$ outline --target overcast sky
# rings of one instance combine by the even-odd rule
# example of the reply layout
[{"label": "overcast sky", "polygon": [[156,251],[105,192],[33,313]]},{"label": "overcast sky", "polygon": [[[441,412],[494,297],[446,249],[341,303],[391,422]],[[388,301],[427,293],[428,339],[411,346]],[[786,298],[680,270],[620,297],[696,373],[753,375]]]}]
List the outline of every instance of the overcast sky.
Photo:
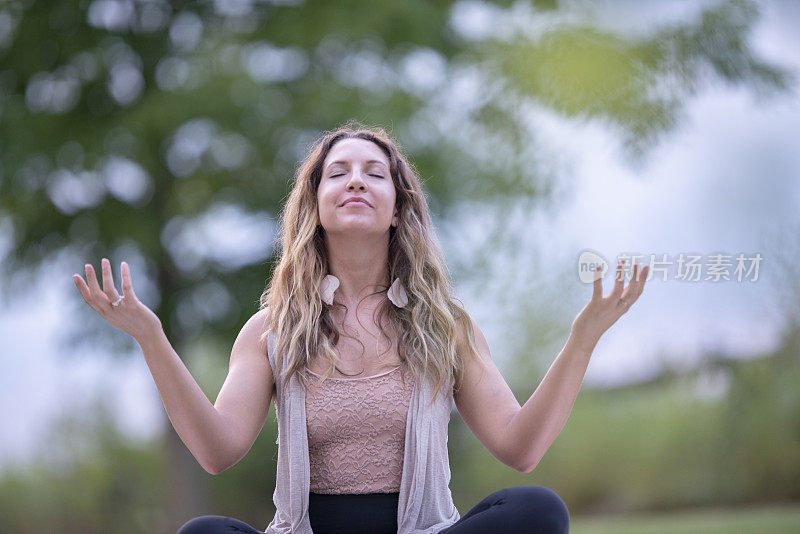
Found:
[{"label": "overcast sky", "polygon": [[[578,253],[589,247],[613,262],[618,253],[636,251],[676,259],[679,254],[762,254],[758,282],[713,282],[649,281],[641,299],[602,339],[593,356],[584,383],[588,385],[612,385],[646,378],[658,370],[662,356],[679,366],[691,365],[703,351],[719,348],[742,358],[774,347],[780,322],[775,310],[775,290],[770,283],[774,264],[764,248],[763,238],[786,222],[797,221],[797,208],[800,204],[800,162],[795,152],[800,143],[800,99],[792,94],[759,101],[747,90],[718,86],[708,88],[688,102],[682,125],[659,141],[642,167],[629,166],[617,137],[602,125],[567,121],[543,110],[533,110],[532,119],[571,184],[568,197],[554,213],[528,214],[526,219],[508,218],[520,227],[524,243],[539,267],[508,276],[519,283],[547,279],[547,266],[562,274],[558,282],[575,288],[566,307],[574,317],[592,292],[577,279]],[[0,401],[5,408],[0,413],[0,466],[25,458],[27,449],[41,447],[43,432],[60,413],[75,412],[99,395],[118,409],[120,429],[132,435],[149,436],[161,427],[163,408],[141,353],[112,360],[101,354],[65,360],[53,340],[66,300],[80,298],[70,276],[81,268],[80,259],[73,265],[58,265],[49,270],[39,286],[30,288],[29,298],[0,314]],[[752,39],[756,49],[765,58],[800,73],[800,39],[796,30],[800,17],[796,3],[766,3]],[[496,360],[502,362],[508,331],[492,321],[491,298],[481,293],[481,284],[460,284],[463,300],[486,334]],[[459,224],[467,231],[479,232],[480,218],[467,213]],[[674,4],[691,17],[691,2]],[[514,290],[513,284],[493,285],[508,293]],[[610,273],[604,283],[606,293],[611,289]],[[543,355],[550,362],[558,352]],[[444,242],[449,254],[456,247]]]}]

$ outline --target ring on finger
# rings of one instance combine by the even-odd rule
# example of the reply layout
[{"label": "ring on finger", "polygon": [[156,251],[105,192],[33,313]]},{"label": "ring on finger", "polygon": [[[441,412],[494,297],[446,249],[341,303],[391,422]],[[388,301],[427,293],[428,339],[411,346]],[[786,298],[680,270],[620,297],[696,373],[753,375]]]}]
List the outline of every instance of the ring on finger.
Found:
[{"label": "ring on finger", "polygon": [[123,300],[124,296],[120,296],[117,300],[111,303],[111,305],[115,307],[119,306],[120,302]]}]

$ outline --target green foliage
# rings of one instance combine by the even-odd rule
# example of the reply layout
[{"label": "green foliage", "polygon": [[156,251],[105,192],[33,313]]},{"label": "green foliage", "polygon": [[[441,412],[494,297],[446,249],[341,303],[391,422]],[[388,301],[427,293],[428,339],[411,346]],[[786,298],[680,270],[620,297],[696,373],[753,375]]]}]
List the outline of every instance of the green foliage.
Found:
[{"label": "green foliage", "polygon": [[[494,490],[516,485],[542,485],[552,488],[565,500],[573,517],[584,517],[588,514],[633,514],[632,518],[578,522],[582,532],[636,532],[644,522],[654,526],[640,532],[718,532],[731,522],[718,514],[713,517],[682,516],[681,509],[739,507],[762,503],[797,502],[800,497],[800,465],[797,448],[800,441],[800,399],[795,385],[800,382],[800,365],[796,349],[752,361],[720,360],[697,373],[658,380],[650,384],[607,390],[583,390],[563,431],[532,474],[519,473],[495,460],[470,432],[456,413],[451,418],[449,444],[452,477],[450,486],[456,506],[462,514]],[[48,446],[33,464],[0,473],[0,532],[159,532],[165,530],[168,495],[161,441],[133,443],[118,433],[106,408],[99,404],[81,418],[62,421],[47,440]],[[262,529],[271,520],[277,450],[274,406],[260,435],[250,452],[235,466],[217,476],[206,475],[214,504],[206,513],[234,516]],[[708,372],[725,372],[730,380],[726,393],[716,399],[703,390],[701,375]],[[756,513],[741,524],[774,524],[778,533],[797,512]],[[195,361],[195,373],[205,376],[202,366]],[[647,512],[662,511],[658,516],[641,515]]]},{"label": "green foliage", "polygon": [[782,507],[767,507],[751,509],[721,509],[710,511],[697,511],[654,514],[634,514],[630,516],[610,518],[571,518],[570,531],[576,534],[726,534],[734,532],[738,534],[759,534],[765,532],[777,534],[796,534],[800,520],[800,509],[796,506],[784,506]]},{"label": "green foliage", "polygon": [[106,407],[99,402],[81,418],[68,418],[60,421],[45,441],[36,461],[29,466],[5,470],[0,478],[0,531],[26,533],[58,532],[63,533],[132,533],[162,531],[165,523],[164,502],[167,490],[164,475],[164,467],[157,443],[132,443],[119,434]]},{"label": "green foliage", "polygon": [[238,518],[259,529],[264,529],[273,518],[275,511],[272,499],[275,487],[277,454],[277,445],[275,441],[277,434],[277,424],[273,405],[264,428],[248,454],[235,466],[214,477],[211,489],[216,507],[220,514]]},{"label": "green foliage", "polygon": [[571,117],[600,118],[618,126],[633,154],[639,156],[663,134],[677,125],[683,101],[710,81],[710,76],[729,84],[744,83],[751,85],[759,92],[788,89],[793,78],[792,72],[764,63],[751,50],[747,37],[758,16],[757,6],[749,2],[736,0],[719,4],[704,12],[697,23],[664,28],[643,37],[616,34],[596,28],[589,22],[585,25],[555,25],[533,39],[519,39],[489,42],[483,54],[496,72],[521,94]]},{"label": "green foliage", "polygon": [[[751,361],[719,360],[708,368],[643,385],[609,390],[582,390],[565,427],[532,474],[520,474],[498,463],[470,434],[459,418],[452,423],[451,456],[454,498],[460,510],[471,507],[486,494],[506,486],[536,484],[547,486],[558,492],[574,513],[619,513],[640,510],[670,510],[689,507],[737,505],[745,503],[796,502],[800,497],[800,423],[800,396],[796,387],[800,380],[800,350],[786,355],[773,355]],[[703,385],[709,374],[729,380],[727,392],[720,398],[709,397]],[[532,391],[517,397],[526,400]]]},{"label": "green foliage", "polygon": [[[24,295],[37,280],[39,266],[51,261],[61,262],[64,278],[107,256],[116,270],[123,258],[131,263],[135,282],[151,281],[151,294],[144,300],[158,315],[178,353],[200,334],[227,344],[253,312],[274,260],[270,251],[244,265],[179,249],[188,232],[220,204],[274,222],[299,158],[315,136],[352,118],[387,128],[407,149],[423,179],[435,214],[443,217],[463,203],[545,197],[553,190],[542,178],[540,150],[525,118],[526,103],[535,102],[563,115],[596,118],[618,124],[633,147],[643,146],[674,124],[683,101],[707,76],[714,80],[771,88],[787,87],[787,73],[762,61],[749,50],[747,34],[757,14],[752,2],[725,2],[705,12],[700,21],[666,29],[640,40],[591,25],[550,28],[539,42],[519,37],[507,42],[492,36],[473,42],[457,34],[449,24],[454,2],[401,1],[373,2],[236,3],[252,10],[240,17],[224,15],[223,2],[186,3],[131,2],[131,18],[93,18],[92,11],[108,4],[81,0],[38,1],[18,0],[0,4],[4,23],[0,39],[0,221],[11,223],[10,250],[0,265],[5,301]],[[162,450],[97,437],[91,462],[43,469],[33,476],[8,474],[3,480],[0,521],[23,532],[22,511],[36,512],[37,531],[68,531],[73,524],[91,532],[161,525],[163,479],[154,453]],[[133,347],[131,340],[112,330],[75,294],[74,309],[64,311],[63,350],[105,347],[113,354]],[[226,495],[268,495],[270,467],[246,463],[218,477]],[[442,81],[427,88],[414,84],[402,67],[419,52],[441,65]],[[112,188],[115,179],[131,184],[131,175],[115,176],[106,166],[117,161],[132,165],[145,183],[140,193],[128,198]],[[169,27],[181,17],[201,26],[197,42],[174,40]],[[572,485],[579,502],[595,502],[603,492],[601,483]],[[492,483],[505,483],[483,460],[465,467]],[[649,91],[666,77],[672,90],[662,99]],[[562,6],[554,1],[537,1],[533,6],[556,14]],[[475,88],[471,98],[455,98],[452,86]],[[163,470],[180,471],[186,463],[161,459]],[[170,149],[184,141],[196,151],[176,154]],[[245,509],[246,498],[231,501],[232,510]],[[663,425],[679,420],[680,406],[672,418],[665,411]],[[674,481],[673,489],[691,485],[689,477]],[[209,308],[208,287],[219,297]],[[246,478],[245,465],[261,470]],[[99,426],[100,435],[111,435],[109,427]],[[121,462],[138,466],[130,474]],[[174,471],[172,479],[191,475]],[[177,440],[170,428],[165,439]],[[752,457],[752,448],[737,453]]]}]

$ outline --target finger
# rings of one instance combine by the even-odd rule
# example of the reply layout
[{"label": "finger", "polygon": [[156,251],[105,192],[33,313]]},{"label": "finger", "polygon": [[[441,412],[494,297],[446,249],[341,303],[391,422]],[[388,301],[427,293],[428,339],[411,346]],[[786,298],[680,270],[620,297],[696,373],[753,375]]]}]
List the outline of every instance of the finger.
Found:
[{"label": "finger", "polygon": [[615,283],[613,288],[610,294],[609,293],[609,298],[619,298],[622,292],[624,283],[624,264],[625,260],[620,260],[618,263],[615,276]]},{"label": "finger", "polygon": [[134,292],[133,287],[131,275],[129,265],[123,261],[120,268],[121,272],[123,294],[126,298],[131,297],[132,299],[136,299],[136,296]]},{"label": "finger", "polygon": [[87,283],[90,291],[90,295],[92,298],[99,299],[101,294],[103,294],[102,290],[99,285],[93,266],[90,264],[86,264],[85,268]]},{"label": "finger", "polygon": [[636,299],[642,293],[643,289],[644,286],[647,279],[647,275],[649,271],[649,265],[646,265],[642,270],[641,275],[636,294]]},{"label": "finger", "polygon": [[73,279],[81,295],[88,304],[89,292],[89,288],[80,276],[77,273],[73,275]]},{"label": "finger", "polygon": [[94,303],[92,297],[90,288],[78,274],[74,274],[73,279],[75,282],[78,289],[86,303],[91,307],[100,313],[100,309]]},{"label": "finger", "polygon": [[638,273],[636,277],[633,279],[638,283],[636,284],[641,284],[644,280],[646,275],[647,269],[648,266],[644,265],[640,262],[638,265]]},{"label": "finger", "polygon": [[626,301],[629,308],[637,300],[643,291],[643,288],[647,278],[647,274],[649,271],[649,264],[643,267],[639,264],[634,266],[635,272],[634,280],[638,280],[630,282],[628,289],[624,292],[628,295],[621,298]]},{"label": "finger", "polygon": [[631,280],[628,285],[621,294],[620,299],[631,305],[634,300],[635,300],[638,289],[640,274],[639,272],[640,264],[633,264]]},{"label": "finger", "polygon": [[603,288],[602,287],[602,275],[600,271],[602,268],[599,264],[595,269],[593,287],[592,300],[597,300],[602,299]]},{"label": "finger", "polygon": [[116,301],[120,296],[114,284],[113,276],[109,259],[102,258],[101,263],[103,286],[103,292],[109,297],[111,301]]}]

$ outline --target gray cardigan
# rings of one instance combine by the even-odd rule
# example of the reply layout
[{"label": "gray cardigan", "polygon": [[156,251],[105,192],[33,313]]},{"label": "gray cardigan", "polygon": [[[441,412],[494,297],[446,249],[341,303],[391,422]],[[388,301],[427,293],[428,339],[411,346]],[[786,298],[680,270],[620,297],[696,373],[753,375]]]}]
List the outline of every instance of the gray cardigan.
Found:
[{"label": "gray cardigan", "polygon": [[[398,534],[436,534],[459,520],[460,515],[453,502],[449,487],[450,473],[447,443],[452,397],[452,389],[448,395],[443,387],[432,407],[428,405],[433,395],[433,387],[428,379],[423,384],[415,383],[409,407],[406,426],[403,468],[399,492],[398,515]],[[287,386],[286,395],[282,395],[283,380],[276,368],[276,338],[270,330],[267,340],[268,357],[276,385],[276,414],[278,422],[278,454],[275,491],[272,498],[277,512],[266,529],[265,534],[313,534],[308,515],[310,483],[310,474],[304,391],[295,374]]]}]

